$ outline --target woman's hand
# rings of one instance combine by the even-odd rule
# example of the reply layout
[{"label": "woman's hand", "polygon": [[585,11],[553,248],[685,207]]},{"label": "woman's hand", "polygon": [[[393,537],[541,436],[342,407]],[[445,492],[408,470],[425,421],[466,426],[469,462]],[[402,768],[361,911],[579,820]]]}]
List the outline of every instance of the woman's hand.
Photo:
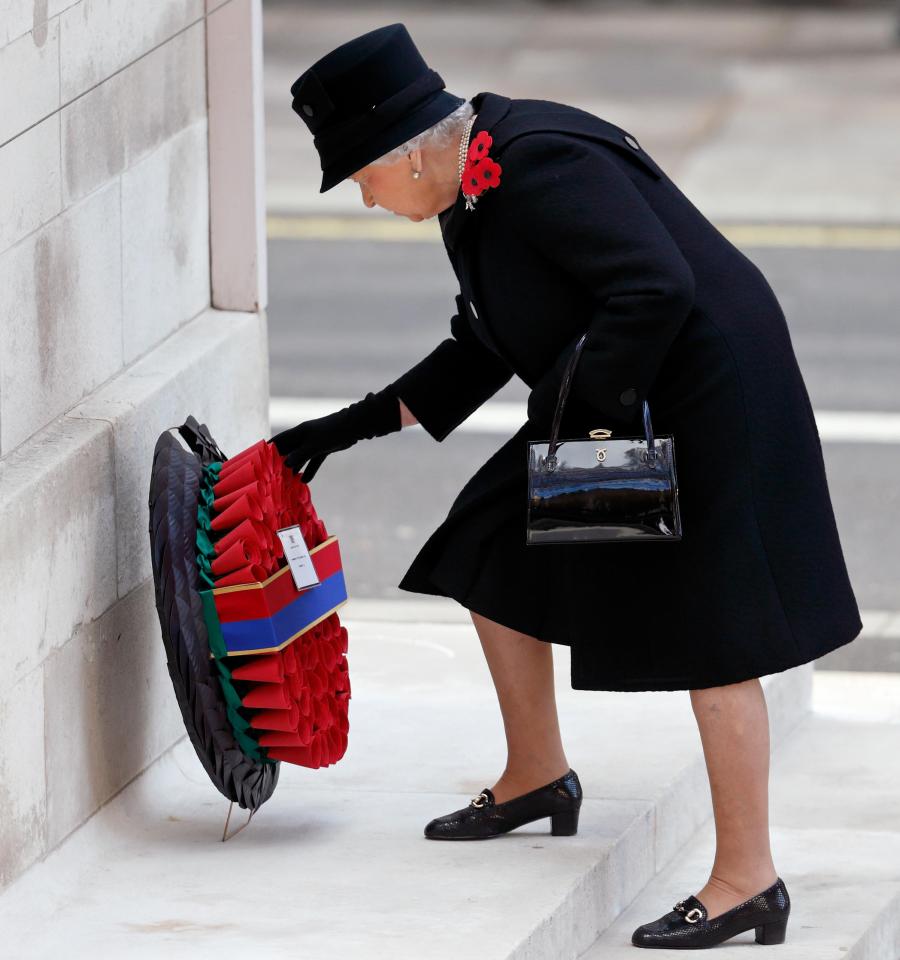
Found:
[{"label": "woman's hand", "polygon": [[272,437],[270,441],[285,458],[286,465],[295,473],[302,471],[303,480],[309,483],[328,454],[352,447],[358,440],[381,436],[401,429],[401,414],[399,397],[387,388],[377,393],[368,392],[365,398],[329,415],[305,421]]},{"label": "woman's hand", "polygon": [[343,410],[326,416],[302,422],[291,428],[275,435],[271,441],[285,458],[286,465],[295,473],[302,469],[304,481],[309,482],[328,454],[351,446],[358,441],[356,437],[348,435]]}]

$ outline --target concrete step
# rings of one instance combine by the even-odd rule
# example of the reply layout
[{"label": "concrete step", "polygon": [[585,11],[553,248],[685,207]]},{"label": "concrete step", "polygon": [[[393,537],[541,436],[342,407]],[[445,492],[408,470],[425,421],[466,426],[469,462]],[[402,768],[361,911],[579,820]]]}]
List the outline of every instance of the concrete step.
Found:
[{"label": "concrete step", "polygon": [[[180,742],[0,896],[0,927],[17,960],[57,956],[63,947],[69,957],[214,958],[248,951],[267,960],[322,957],[450,960],[474,952],[486,960],[574,957],[588,948],[682,847],[711,813],[699,735],[686,691],[633,693],[577,691],[570,688],[568,648],[554,647],[558,702],[567,754],[586,791],[577,836],[551,837],[546,819],[486,842],[428,841],[421,832],[428,819],[463,806],[503,771],[505,753],[500,712],[476,633],[466,613],[451,602],[349,602],[341,619],[348,628],[352,695],[349,751],[335,767],[312,770],[283,764],[275,795],[234,838],[220,843],[227,802],[212,788],[187,739]],[[774,744],[784,743],[809,710],[813,669],[806,665],[764,678]],[[245,814],[235,807],[230,830],[244,822]]]},{"label": "concrete step", "polygon": [[[774,754],[770,772],[770,819],[775,864],[792,900],[786,940],[777,950],[778,960],[898,960],[900,953],[900,675],[815,670],[811,712]],[[702,827],[585,953],[580,960],[634,960],[638,948],[629,943],[633,929],[670,911],[677,901],[699,890],[708,878],[714,851],[714,829],[711,821]],[[737,960],[754,940],[753,928],[716,947],[716,958]]]}]

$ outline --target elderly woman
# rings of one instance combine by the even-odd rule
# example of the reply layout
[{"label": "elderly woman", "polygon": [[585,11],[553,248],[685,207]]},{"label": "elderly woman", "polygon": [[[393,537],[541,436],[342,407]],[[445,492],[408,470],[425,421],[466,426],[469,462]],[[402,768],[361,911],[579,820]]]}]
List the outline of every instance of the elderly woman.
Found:
[{"label": "elderly woman", "polygon": [[[707,883],[667,913],[635,930],[631,942],[642,947],[706,948],[754,926],[759,943],[783,942],[791,901],[773,862],[768,825],[769,716],[759,677],[803,664],[855,639],[862,626],[838,538],[815,420],[780,305],[760,270],[699,212],[629,132],[588,112],[556,102],[481,92],[468,101],[446,92],[442,78],[428,67],[399,22],[350,40],[312,65],[292,86],[293,108],[313,133],[323,173],[320,193],[349,178],[359,186],[363,202],[418,221],[436,216],[460,288],[447,339],[393,383],[328,416],[304,422],[272,438],[290,466],[310,480],[328,454],[417,422],[439,442],[516,374],[530,387],[526,423],[473,473],[398,585],[405,590],[451,597],[469,609],[497,689],[508,748],[507,768],[466,807],[430,821],[424,834],[431,839],[484,839],[549,816],[554,836],[575,833],[583,794],[561,743],[554,693],[552,642],[570,646],[573,689],[645,691],[689,690],[706,760],[716,826],[716,853]],[[640,434],[640,412],[646,399],[657,431],[676,443],[683,537],[656,547],[636,542],[526,545],[526,442],[547,439],[566,363],[584,331],[586,335],[559,436],[583,437],[598,424],[625,436]]]}]

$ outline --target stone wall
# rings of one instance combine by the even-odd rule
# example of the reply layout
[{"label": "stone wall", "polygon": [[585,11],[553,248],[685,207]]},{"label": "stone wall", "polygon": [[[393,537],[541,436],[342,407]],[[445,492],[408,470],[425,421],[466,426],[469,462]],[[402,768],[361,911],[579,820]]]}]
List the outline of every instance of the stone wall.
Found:
[{"label": "stone wall", "polygon": [[49,851],[185,733],[165,665],[150,576],[147,500],[152,451],[160,431],[179,425],[189,412],[208,423],[226,453],[268,434],[260,0],[0,0],[0,568],[3,586],[0,615],[0,888]]}]

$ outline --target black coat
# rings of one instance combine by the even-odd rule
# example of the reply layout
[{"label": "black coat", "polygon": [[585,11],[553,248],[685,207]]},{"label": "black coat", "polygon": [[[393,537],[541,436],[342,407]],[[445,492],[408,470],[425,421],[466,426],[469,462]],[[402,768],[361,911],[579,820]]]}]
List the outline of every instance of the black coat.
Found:
[{"label": "black coat", "polygon": [[[472,212],[461,197],[438,217],[447,251],[461,286],[449,338],[394,382],[394,388],[430,435],[440,441],[516,374],[529,385],[528,421],[471,476],[398,585],[405,590],[453,597],[469,609],[543,640],[571,646],[571,684],[575,689],[670,690],[716,686],[777,672],[814,659],[855,638],[862,626],[835,524],[815,419],[780,305],[760,269],[718,231],[672,182],[630,133],[587,112],[552,101],[510,98],[486,92],[473,98],[477,114],[471,137],[486,129],[494,139],[488,154],[502,165],[500,183],[481,194]],[[610,427],[616,436],[642,436],[641,404],[647,398],[655,434],[674,436],[683,540],[525,546],[526,440],[547,440],[563,368],[579,335],[590,330],[565,410],[561,437],[584,437],[591,427]]]}]

